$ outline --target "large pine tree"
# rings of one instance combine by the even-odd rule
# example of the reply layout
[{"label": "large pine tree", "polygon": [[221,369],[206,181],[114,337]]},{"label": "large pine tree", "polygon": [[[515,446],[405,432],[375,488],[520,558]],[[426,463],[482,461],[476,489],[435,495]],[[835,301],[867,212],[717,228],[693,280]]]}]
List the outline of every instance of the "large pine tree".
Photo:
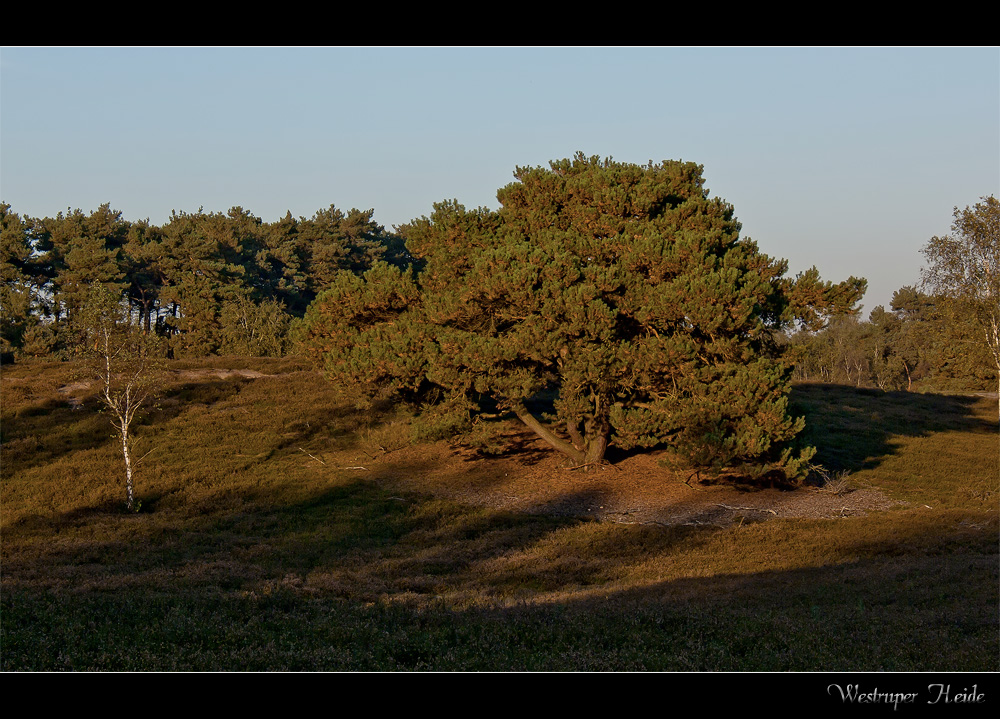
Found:
[{"label": "large pine tree", "polygon": [[307,347],[324,358],[329,378],[365,390],[367,397],[398,395],[422,404],[425,419],[445,431],[479,430],[485,418],[511,412],[577,467],[599,463],[610,443],[623,448],[669,445],[694,466],[716,469],[735,467],[755,473],[774,468],[795,475],[810,455],[793,453],[789,446],[803,422],[788,415],[787,395],[789,370],[772,333],[797,317],[814,323],[829,313],[850,310],[864,291],[864,281],[852,278],[839,286],[821,282],[813,270],[794,281],[784,278],[786,263],[764,256],[750,239],[741,239],[732,206],[706,192],[700,165],[671,161],[641,166],[579,155],[544,168],[517,168],[516,181],[499,191],[500,211],[467,210],[456,202],[438,203],[433,214],[401,228],[409,254],[419,261],[420,273],[379,265],[361,277],[342,273],[306,314]]}]

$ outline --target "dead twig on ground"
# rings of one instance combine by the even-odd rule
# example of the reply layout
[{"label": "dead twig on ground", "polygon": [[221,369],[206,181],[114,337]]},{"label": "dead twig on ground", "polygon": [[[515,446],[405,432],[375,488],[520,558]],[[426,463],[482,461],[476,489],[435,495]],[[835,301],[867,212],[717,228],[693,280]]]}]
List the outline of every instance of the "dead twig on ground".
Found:
[{"label": "dead twig on ground", "polygon": [[692,489],[703,491],[702,488],[696,486],[691,484],[691,480],[697,478],[698,482],[701,482],[700,471],[696,471],[688,477],[684,482],[685,485]]},{"label": "dead twig on ground", "polygon": [[772,509],[768,509],[749,507],[738,507],[722,504],[715,505],[726,509],[733,510],[754,511],[767,512],[773,515],[777,516],[777,512]]},{"label": "dead twig on ground", "polygon": [[310,454],[300,447],[298,449],[313,459],[321,463],[321,464],[326,465],[326,462]]}]

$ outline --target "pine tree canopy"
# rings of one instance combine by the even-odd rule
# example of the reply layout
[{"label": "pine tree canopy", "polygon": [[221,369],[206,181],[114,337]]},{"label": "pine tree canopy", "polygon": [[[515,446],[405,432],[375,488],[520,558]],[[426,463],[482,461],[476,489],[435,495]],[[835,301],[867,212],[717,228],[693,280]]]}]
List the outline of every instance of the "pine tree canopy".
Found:
[{"label": "pine tree canopy", "polygon": [[433,213],[399,229],[415,262],[407,271],[380,262],[362,276],[342,271],[306,312],[304,345],[324,362],[328,378],[363,391],[364,399],[396,397],[418,404],[423,425],[439,434],[467,433],[482,439],[493,419],[511,412],[577,467],[600,463],[607,448],[670,447],[689,466],[718,471],[729,468],[756,475],[777,469],[792,477],[800,473],[813,452],[792,447],[804,421],[789,416],[787,397],[791,367],[773,335],[796,320],[817,328],[831,315],[852,312],[866,285],[855,277],[837,285],[821,281],[816,270],[786,279],[787,263],[763,255],[752,240],[742,239],[732,206],[707,194],[700,165],[676,161],[641,166],[579,155],[544,167],[516,168],[514,182],[498,191],[501,210],[467,210],[455,201],[436,204]]}]

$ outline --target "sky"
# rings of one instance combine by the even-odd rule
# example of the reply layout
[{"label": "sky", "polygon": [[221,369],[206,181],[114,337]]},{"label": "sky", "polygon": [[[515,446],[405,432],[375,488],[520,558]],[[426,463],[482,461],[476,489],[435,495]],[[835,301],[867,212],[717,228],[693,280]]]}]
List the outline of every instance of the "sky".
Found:
[{"label": "sky", "polygon": [[327,207],[373,209],[375,220],[388,229],[432,213],[434,203],[454,198],[467,207],[499,208],[495,192],[512,181],[516,166],[537,166],[581,152],[636,163],[682,160],[703,164],[707,190],[732,204],[744,231],[766,254],[787,259],[792,276],[815,265],[826,280],[840,281],[852,275],[869,279],[864,315],[878,304],[888,307],[895,289],[918,282],[925,242],[950,231],[954,211],[1000,193],[1000,47],[829,48],[587,47],[128,48],[4,47],[0,49],[0,198],[22,216],[43,217],[78,208],[88,213],[107,202],[128,220],[165,224],[173,212],[222,212],[237,205],[270,223],[287,214],[306,218]]}]

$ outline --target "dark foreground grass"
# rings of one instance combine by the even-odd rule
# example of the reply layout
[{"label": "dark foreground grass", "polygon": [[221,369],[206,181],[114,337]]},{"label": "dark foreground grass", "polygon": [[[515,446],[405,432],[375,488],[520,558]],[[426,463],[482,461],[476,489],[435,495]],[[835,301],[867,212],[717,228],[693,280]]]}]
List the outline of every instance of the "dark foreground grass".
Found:
[{"label": "dark foreground grass", "polygon": [[[760,591],[751,579],[736,589],[706,581],[687,582],[687,591],[707,597],[701,601],[673,601],[641,592],[599,600],[456,610],[441,606],[410,607],[305,597],[289,587],[263,596],[203,595],[88,594],[84,597],[52,593],[33,593],[4,599],[4,625],[16,627],[4,644],[4,669],[77,670],[499,670],[692,671],[798,670],[914,670],[928,668],[970,670],[995,667],[995,652],[983,641],[994,618],[985,608],[971,613],[963,605],[977,600],[977,589],[966,581],[970,575],[990,573],[981,560],[962,558],[949,569],[936,563],[908,563],[915,580],[890,603],[849,571],[801,571],[782,577],[782,583],[815,584],[813,591]],[[956,590],[927,606],[939,583],[956,584]],[[933,660],[944,651],[949,661]]]},{"label": "dark foreground grass", "polygon": [[72,376],[65,364],[3,368],[0,606],[0,670],[340,670],[995,671],[1000,667],[998,635],[997,445],[995,403],[967,398],[861,392],[848,388],[803,386],[793,396],[821,450],[818,459],[858,484],[876,486],[910,503],[894,511],[832,520],[774,520],[727,528],[642,526],[524,515],[463,505],[400,490],[400,478],[426,470],[434,454],[397,463],[386,449],[406,434],[402,417],[358,413],[340,401],[316,375],[291,360],[244,361],[240,367],[278,375],[258,379],[173,375],[159,408],[143,422],[148,454],[136,483],[143,513],[125,513],[119,459],[91,399],[74,411],[59,390]]}]

